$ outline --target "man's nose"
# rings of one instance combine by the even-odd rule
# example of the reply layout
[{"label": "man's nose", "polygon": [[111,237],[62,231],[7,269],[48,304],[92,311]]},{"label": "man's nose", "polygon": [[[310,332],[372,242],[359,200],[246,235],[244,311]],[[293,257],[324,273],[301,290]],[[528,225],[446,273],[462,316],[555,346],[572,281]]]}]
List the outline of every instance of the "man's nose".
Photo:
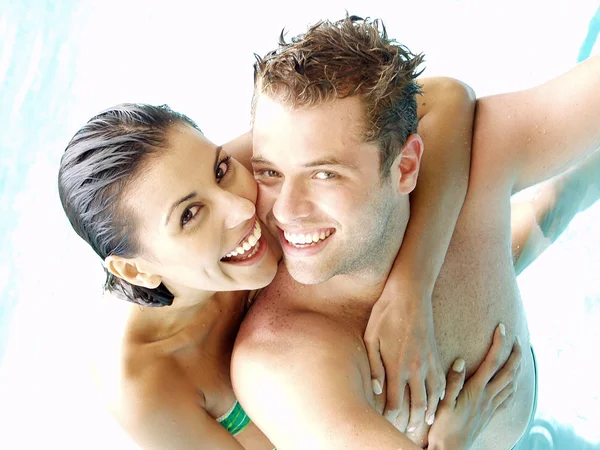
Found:
[{"label": "man's nose", "polygon": [[250,200],[240,196],[227,192],[222,202],[222,206],[221,210],[225,217],[224,222],[226,228],[231,229],[238,227],[255,216],[256,212],[256,205]]},{"label": "man's nose", "polygon": [[304,183],[291,180],[286,180],[281,188],[280,192],[273,205],[273,215],[278,222],[284,224],[293,222],[298,219],[307,218],[310,214],[311,209],[310,194],[310,188]]}]

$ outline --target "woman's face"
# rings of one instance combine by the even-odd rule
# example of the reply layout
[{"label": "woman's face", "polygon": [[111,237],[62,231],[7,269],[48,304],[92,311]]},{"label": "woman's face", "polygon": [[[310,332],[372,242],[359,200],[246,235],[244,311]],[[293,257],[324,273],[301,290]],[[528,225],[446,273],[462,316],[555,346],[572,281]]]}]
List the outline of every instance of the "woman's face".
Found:
[{"label": "woman's face", "polygon": [[134,219],[142,254],[134,259],[142,271],[160,276],[162,281],[175,296],[193,295],[193,290],[222,291],[256,289],[266,286],[273,278],[277,269],[276,257],[265,241],[256,214],[257,187],[253,176],[240,164],[190,126],[178,125],[169,130],[169,148],[150,157],[137,178],[127,189],[124,206]]}]

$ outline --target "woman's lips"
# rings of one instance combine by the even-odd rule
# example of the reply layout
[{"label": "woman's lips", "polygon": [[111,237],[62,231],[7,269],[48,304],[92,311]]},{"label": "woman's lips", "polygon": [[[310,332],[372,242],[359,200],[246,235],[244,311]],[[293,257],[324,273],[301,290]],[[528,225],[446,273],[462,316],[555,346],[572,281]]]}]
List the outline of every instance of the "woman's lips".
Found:
[{"label": "woman's lips", "polygon": [[231,257],[232,258],[223,258],[221,261],[224,263],[244,266],[251,265],[255,264],[260,261],[266,252],[268,247],[267,243],[262,235],[255,244],[254,248],[244,254]]}]

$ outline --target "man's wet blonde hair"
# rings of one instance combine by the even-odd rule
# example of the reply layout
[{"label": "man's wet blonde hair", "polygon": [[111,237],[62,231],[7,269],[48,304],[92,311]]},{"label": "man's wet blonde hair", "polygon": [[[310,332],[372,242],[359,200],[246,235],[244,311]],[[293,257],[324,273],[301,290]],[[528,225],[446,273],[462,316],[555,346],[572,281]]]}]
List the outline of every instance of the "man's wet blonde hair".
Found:
[{"label": "man's wet blonde hair", "polygon": [[356,95],[361,97],[366,117],[365,142],[378,142],[381,152],[380,163],[381,173],[384,177],[389,175],[391,165],[409,136],[418,130],[416,94],[421,93],[415,79],[421,73],[416,70],[423,60],[423,54],[415,55],[406,47],[389,38],[382,22],[348,15],[344,19],[334,22],[322,21],[310,27],[305,34],[297,36],[286,42],[282,32],[278,48],[261,58],[257,54],[254,68],[255,86],[252,106],[253,114],[259,95],[265,95],[291,108],[309,108],[327,102]]}]

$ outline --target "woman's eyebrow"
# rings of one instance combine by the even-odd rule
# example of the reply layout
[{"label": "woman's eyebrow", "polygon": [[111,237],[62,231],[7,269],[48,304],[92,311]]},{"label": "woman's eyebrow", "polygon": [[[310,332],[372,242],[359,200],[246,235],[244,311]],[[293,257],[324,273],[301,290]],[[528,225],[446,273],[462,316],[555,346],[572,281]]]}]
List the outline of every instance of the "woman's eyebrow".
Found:
[{"label": "woman's eyebrow", "polygon": [[170,218],[171,217],[173,213],[179,205],[195,197],[198,194],[195,192],[193,192],[174,202],[170,208],[165,221],[165,226],[168,225]]},{"label": "woman's eyebrow", "polygon": [[[177,208],[180,205],[184,202],[189,200],[196,196],[198,192],[194,192],[190,193],[176,201],[172,204],[166,217],[165,222],[165,226],[168,225],[170,219],[173,213]],[[213,172],[216,172],[218,166],[219,156],[222,150],[222,146],[218,146],[215,150],[215,155],[214,168]]]}]

